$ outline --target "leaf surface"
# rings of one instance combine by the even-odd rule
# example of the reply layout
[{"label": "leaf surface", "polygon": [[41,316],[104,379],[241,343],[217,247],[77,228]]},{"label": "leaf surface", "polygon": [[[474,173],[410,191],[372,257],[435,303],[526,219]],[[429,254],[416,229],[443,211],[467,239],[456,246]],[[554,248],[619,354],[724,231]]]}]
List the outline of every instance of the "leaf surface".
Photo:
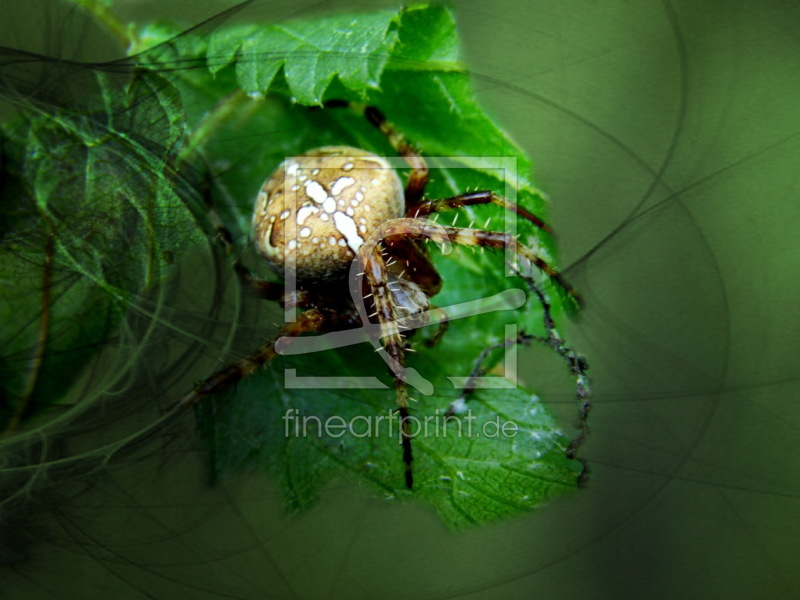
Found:
[{"label": "leaf surface", "polygon": [[[47,363],[48,381],[68,382],[92,354],[73,353],[80,337],[96,348],[109,338],[140,295],[165,279],[192,247],[210,241],[214,229],[206,217],[205,201],[232,233],[236,255],[252,258],[249,226],[253,202],[261,183],[282,160],[322,145],[345,144],[392,156],[396,154],[383,135],[353,110],[314,108],[328,100],[346,100],[378,106],[400,133],[422,151],[432,170],[426,196],[440,199],[473,189],[492,190],[546,218],[546,199],[532,184],[530,160],[476,103],[469,76],[459,58],[455,22],[447,7],[419,5],[400,9],[263,24],[214,21],[186,32],[163,22],[138,26],[131,59],[82,73],[94,102],[23,107],[28,117],[4,128],[12,150],[4,165],[18,185],[3,241],[3,276],[20,280],[18,287],[6,286],[6,319],[23,314],[21,325],[3,340],[8,354],[21,356],[35,348],[43,312],[53,311],[45,361],[69,349],[71,358],[60,367]],[[339,349],[277,359],[267,368],[197,406],[198,427],[208,447],[210,476],[217,481],[243,469],[261,468],[278,474],[290,509],[306,509],[335,477],[355,478],[385,497],[428,501],[451,527],[459,527],[519,514],[576,488],[580,467],[563,455],[569,439],[533,391],[493,374],[495,389],[478,389],[468,404],[470,412],[445,423],[444,412],[459,396],[482,351],[522,332],[544,333],[542,308],[521,279],[508,276],[503,253],[462,248],[447,253],[432,245],[431,256],[445,283],[433,302],[451,313],[451,326],[439,345],[431,349],[420,343],[434,334],[433,326],[416,333],[409,363],[434,390],[412,389],[412,415],[421,428],[414,439],[415,490],[405,490],[394,406],[395,395],[386,366],[367,341]],[[509,232],[553,264],[554,242],[539,229],[496,206],[467,208],[443,214],[442,223]],[[292,387],[294,377],[370,377],[374,386],[367,389]],[[470,316],[459,315],[457,305],[510,295],[528,296],[524,305],[501,302]],[[550,298],[556,319],[572,308],[545,276],[533,274]],[[52,308],[42,309],[43,266],[52,258]],[[16,397],[25,398],[26,371],[18,368],[6,380]],[[56,402],[61,393],[41,380],[41,405]],[[499,348],[486,354],[485,369],[503,364],[507,353]],[[220,356],[220,363],[233,361],[251,348]],[[266,278],[276,278],[255,261],[249,266]],[[329,431],[324,424],[345,423],[348,431]],[[564,388],[574,386],[564,366]],[[275,332],[265,323],[264,338]]]}]

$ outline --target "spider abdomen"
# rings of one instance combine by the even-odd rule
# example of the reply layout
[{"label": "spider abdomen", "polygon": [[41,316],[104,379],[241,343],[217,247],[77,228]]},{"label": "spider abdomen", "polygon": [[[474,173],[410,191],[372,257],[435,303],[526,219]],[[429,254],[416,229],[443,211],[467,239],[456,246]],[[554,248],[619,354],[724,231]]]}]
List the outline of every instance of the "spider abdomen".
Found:
[{"label": "spider abdomen", "polygon": [[398,174],[385,158],[357,148],[344,146],[329,146],[312,150],[300,156],[286,159],[263,184],[254,206],[253,225],[256,247],[274,270],[281,275],[293,272],[299,281],[315,281],[336,279],[345,276],[360,247],[374,229],[387,220],[402,216],[404,208],[403,188]]}]

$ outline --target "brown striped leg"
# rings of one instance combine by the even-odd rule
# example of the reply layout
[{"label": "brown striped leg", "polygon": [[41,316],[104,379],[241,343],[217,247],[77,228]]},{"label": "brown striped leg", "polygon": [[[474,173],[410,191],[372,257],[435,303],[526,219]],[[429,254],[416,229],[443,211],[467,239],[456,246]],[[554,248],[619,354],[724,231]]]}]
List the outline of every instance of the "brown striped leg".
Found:
[{"label": "brown striped leg", "polygon": [[305,333],[329,330],[334,324],[335,320],[332,313],[312,309],[299,314],[297,320],[287,324],[281,328],[275,337],[244,358],[218,371],[207,378],[179,402],[179,408],[188,408],[199,402],[205,397],[221,392],[254,372],[258,368],[265,365],[276,356],[275,341],[282,337],[295,337]]},{"label": "brown striped leg", "polygon": [[388,221],[382,228],[383,237],[388,241],[395,237],[400,238],[423,238],[438,243],[450,242],[458,245],[486,247],[497,249],[508,249],[518,256],[533,264],[569,295],[578,306],[582,306],[582,299],[576,290],[562,277],[559,272],[531,249],[518,242],[515,238],[503,232],[488,231],[477,229],[462,228],[441,225],[411,218],[401,218]]},{"label": "brown striped leg", "polygon": [[401,440],[405,470],[405,484],[408,489],[413,489],[412,452],[412,439],[409,423],[409,399],[406,378],[405,353],[406,341],[401,333],[396,317],[391,293],[389,289],[389,276],[380,244],[365,244],[359,252],[359,259],[364,266],[364,272],[374,308],[374,313],[369,316],[376,317],[380,326],[380,337],[384,345],[381,351],[386,353],[396,392],[396,399],[401,428]]},{"label": "brown striped leg", "polygon": [[364,112],[367,119],[384,134],[393,147],[404,159],[412,169],[409,175],[405,190],[405,198],[407,206],[411,206],[420,202],[423,196],[425,187],[429,177],[429,170],[427,164],[421,154],[408,143],[404,138],[386,119],[382,112],[373,106],[367,106]]},{"label": "brown striped leg", "polygon": [[541,230],[554,237],[553,229],[538,217],[526,209],[493,192],[484,190],[464,193],[449,198],[437,200],[427,200],[409,207],[406,216],[411,218],[424,217],[432,213],[455,209],[467,206],[480,205],[492,203],[512,212],[527,220]]},{"label": "brown striped leg", "polygon": [[327,108],[348,107],[356,111],[362,112],[369,122],[382,132],[392,146],[411,168],[405,191],[405,199],[408,207],[421,201],[429,176],[429,169],[424,159],[386,119],[382,112],[375,107],[338,100],[334,100],[324,103]]},{"label": "brown striped leg", "polygon": [[401,271],[397,276],[410,279],[424,290],[427,297],[434,297],[442,288],[442,279],[435,267],[431,262],[426,247],[416,240],[409,240],[395,239],[385,245],[388,257],[387,264],[390,268],[396,263],[402,266]]}]

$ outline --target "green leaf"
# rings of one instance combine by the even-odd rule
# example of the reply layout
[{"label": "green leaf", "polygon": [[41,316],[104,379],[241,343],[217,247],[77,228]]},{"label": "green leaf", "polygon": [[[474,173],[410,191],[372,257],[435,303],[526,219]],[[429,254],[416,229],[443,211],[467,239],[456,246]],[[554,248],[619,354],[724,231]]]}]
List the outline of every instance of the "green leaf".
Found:
[{"label": "green leaf", "polygon": [[[290,510],[310,507],[331,477],[341,473],[361,480],[386,497],[421,499],[434,505],[448,524],[457,527],[494,520],[523,512],[574,489],[580,466],[564,457],[563,447],[568,441],[539,399],[519,389],[481,389],[471,401],[473,419],[444,421],[448,395],[437,393],[431,397],[415,396],[418,400],[412,407],[415,457],[415,489],[411,492],[405,490],[397,424],[391,391],[363,389],[338,390],[320,389],[286,389],[285,369],[296,369],[297,375],[348,374],[371,375],[385,370],[385,365],[364,345],[341,352],[276,362],[267,373],[244,380],[233,393],[207,399],[198,409],[201,431],[209,445],[212,473],[218,477],[257,465],[279,474]],[[448,373],[451,352],[426,352],[424,375]],[[436,381],[437,390],[447,390],[448,381]],[[335,429],[337,423],[345,424],[348,429]],[[510,435],[501,434],[503,426]]]},{"label": "green leaf", "polygon": [[[48,343],[48,352],[73,347],[80,331],[69,319],[97,327],[92,347],[100,346],[137,298],[171,272],[171,262],[214,231],[197,196],[196,167],[208,183],[208,201],[233,236],[234,250],[265,278],[276,277],[252,259],[249,228],[253,201],[262,182],[283,159],[322,145],[346,144],[389,156],[397,154],[385,137],[356,112],[344,109],[312,110],[327,100],[345,100],[377,105],[400,132],[426,155],[432,171],[426,196],[440,199],[471,189],[491,189],[545,218],[546,199],[530,182],[531,162],[477,104],[465,69],[459,61],[455,21],[446,7],[420,5],[402,9],[264,25],[212,22],[183,34],[170,24],[152,23],[137,27],[131,60],[114,65],[129,78],[92,73],[95,102],[74,108],[29,109],[32,115],[13,131],[15,181],[20,181],[19,209],[8,222],[9,230],[41,232],[2,249],[11,259],[3,266],[26,274],[27,298],[20,294],[11,310],[29,317],[10,343],[17,354],[36,348],[35,337],[44,309],[41,291],[49,238],[57,281],[71,280],[77,291],[52,323],[65,322],[61,346]],[[430,253],[445,285],[432,302],[451,311],[451,327],[436,348],[419,343],[434,334],[432,326],[416,334],[409,366],[430,382],[433,392],[412,389],[414,419],[439,418],[438,434],[418,434],[414,441],[415,490],[405,489],[401,454],[396,434],[299,435],[284,428],[293,422],[287,415],[365,424],[391,423],[396,399],[386,365],[367,343],[279,360],[228,390],[197,405],[198,427],[208,447],[210,476],[219,481],[241,469],[261,468],[278,474],[290,509],[306,509],[335,477],[352,477],[388,498],[430,502],[450,526],[460,527],[521,513],[576,488],[580,467],[564,455],[569,439],[533,392],[493,374],[498,389],[477,389],[469,404],[471,413],[442,425],[444,410],[460,396],[463,382],[487,347],[501,343],[513,332],[544,333],[542,308],[533,294],[523,306],[500,304],[493,310],[462,318],[452,306],[528,289],[521,279],[507,276],[503,254],[462,248],[446,255],[433,246]],[[446,223],[519,233],[521,240],[554,265],[554,242],[538,228],[495,206],[468,208],[443,214]],[[368,377],[379,383],[368,389],[317,389],[287,385],[290,377]],[[565,313],[556,286],[535,272],[558,320]],[[487,370],[502,363],[505,353],[500,349],[487,353],[483,365]],[[485,435],[492,423],[515,428],[514,435]],[[457,434],[474,415],[475,434]],[[43,403],[55,402],[60,393],[51,389]],[[564,388],[575,388],[565,365]],[[70,365],[75,373],[86,356]]]},{"label": "green leaf", "polygon": [[[204,129],[214,121],[214,133],[201,148],[209,163],[225,166],[215,180],[224,188],[216,207],[244,252],[249,246],[249,226],[254,195],[263,180],[283,159],[322,145],[347,144],[394,156],[386,139],[360,115],[345,109],[311,110],[300,104],[315,105],[330,98],[364,101],[380,108],[397,128],[429,157],[431,176],[428,197],[447,197],[469,189],[492,189],[545,217],[546,199],[530,182],[531,162],[485,114],[474,99],[469,78],[458,61],[454,21],[449,9],[417,6],[394,13],[333,17],[313,22],[268,28],[237,26],[212,32],[205,55],[226,100],[202,120]],[[580,467],[563,455],[570,438],[559,430],[540,399],[520,388],[478,391],[470,405],[478,425],[498,420],[519,426],[516,437],[418,436],[414,441],[414,492],[405,490],[401,454],[396,437],[306,436],[286,435],[287,409],[298,410],[294,415],[365,423],[364,419],[389,418],[395,404],[392,382],[383,363],[367,343],[335,351],[278,360],[229,391],[203,401],[197,409],[199,427],[210,448],[210,474],[215,480],[256,465],[279,474],[290,509],[307,508],[333,477],[355,477],[386,496],[429,501],[449,525],[457,527],[519,513],[576,488]],[[421,419],[442,414],[461,392],[447,377],[469,375],[483,350],[506,339],[506,325],[543,335],[542,310],[533,295],[521,309],[489,312],[455,320],[438,347],[430,349],[417,342],[409,364],[434,384],[430,397],[414,392],[413,416]],[[506,276],[503,254],[460,249],[445,257],[436,247],[430,249],[446,284],[433,303],[443,307],[493,296],[508,289],[527,289],[519,279]],[[346,46],[313,59],[288,43],[283,31],[301,32],[305,48],[334,43],[326,34],[347,24],[354,40],[382,31],[384,43],[371,36],[373,48],[392,48],[388,56],[379,53],[380,87],[364,70],[353,78]],[[527,222],[518,222],[498,207],[473,207],[443,215],[445,222],[468,227],[471,222],[497,230],[516,227],[522,239],[552,263],[556,254],[551,239]],[[383,380],[384,389],[300,389],[288,387],[284,375],[289,368],[298,376],[375,376]],[[502,350],[489,355],[487,368],[503,359]],[[431,328],[416,335],[421,340],[433,334]],[[554,287],[540,277],[540,283],[552,294]],[[555,315],[560,311],[558,298],[553,298]],[[565,388],[572,386],[565,366]],[[452,421],[445,429],[452,432],[459,424]],[[283,64],[285,77],[275,65]]]},{"label": "green leaf", "polygon": [[458,59],[458,41],[453,17],[451,11],[442,6],[414,5],[407,8],[401,13],[398,40],[387,67],[403,70],[411,70],[415,69],[444,71],[451,70],[464,70]]},{"label": "green leaf", "polygon": [[[395,24],[398,12],[391,10],[359,15],[342,15],[310,21],[297,21],[263,26],[243,25],[219,29],[201,42],[194,36],[174,37],[175,31],[167,27],[149,27],[143,33],[148,43],[161,43],[180,57],[196,54],[199,48],[205,47],[209,70],[215,74],[235,61],[238,83],[246,93],[256,95],[267,93],[281,68],[294,101],[306,104],[320,104],[323,96],[335,76],[350,90],[362,94],[367,88],[377,88],[380,77],[397,39]],[[165,48],[157,47],[144,56],[153,62],[163,61]]]},{"label": "green leaf", "polygon": [[0,426],[14,429],[24,419],[59,401],[87,362],[116,331],[123,315],[141,294],[165,279],[173,267],[174,257],[204,238],[190,207],[191,193],[173,166],[185,126],[178,90],[155,73],[138,72],[132,76],[109,76],[100,71],[75,69],[69,76],[79,83],[80,99],[65,104],[37,92],[9,93],[18,110],[15,118],[4,124],[4,176],[14,183],[3,190],[3,228],[0,243],[0,317],[3,323],[2,353],[6,360],[0,373],[4,401],[0,407]]}]

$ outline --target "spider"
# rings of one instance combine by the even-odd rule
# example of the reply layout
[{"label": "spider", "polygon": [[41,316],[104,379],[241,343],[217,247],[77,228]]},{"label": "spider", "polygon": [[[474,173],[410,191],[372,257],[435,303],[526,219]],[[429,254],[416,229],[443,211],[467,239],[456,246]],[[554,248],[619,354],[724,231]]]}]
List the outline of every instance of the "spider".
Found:
[{"label": "spider", "polygon": [[[412,440],[409,424],[409,398],[406,353],[412,351],[410,338],[416,328],[428,323],[432,299],[442,287],[442,280],[429,258],[424,241],[512,251],[520,263],[526,261],[540,270],[580,305],[579,294],[549,263],[508,233],[440,225],[427,216],[472,205],[494,204],[513,212],[552,236],[552,229],[534,214],[491,191],[471,191],[443,199],[425,199],[424,194],[430,172],[424,159],[375,107],[334,100],[325,107],[348,107],[358,110],[377,128],[411,169],[405,184],[384,157],[350,146],[324,146],[283,162],[263,183],[254,206],[252,225],[256,248],[274,272],[293,285],[259,279],[237,261],[233,264],[242,283],[259,297],[278,302],[286,309],[298,310],[295,320],[284,325],[275,337],[249,355],[207,377],[179,402],[183,409],[225,389],[268,363],[278,352],[275,345],[308,333],[329,333],[362,326],[384,345],[378,347],[393,377],[400,427],[405,486],[413,489]],[[555,335],[547,301],[532,279],[518,270],[543,304],[548,338],[539,338],[571,361],[573,374],[582,378],[585,365]],[[435,335],[425,343],[433,346],[445,332],[448,321],[443,318]],[[507,343],[522,343],[534,337],[529,336]],[[589,401],[584,399],[584,423]],[[572,442],[570,452],[580,443]]]}]

